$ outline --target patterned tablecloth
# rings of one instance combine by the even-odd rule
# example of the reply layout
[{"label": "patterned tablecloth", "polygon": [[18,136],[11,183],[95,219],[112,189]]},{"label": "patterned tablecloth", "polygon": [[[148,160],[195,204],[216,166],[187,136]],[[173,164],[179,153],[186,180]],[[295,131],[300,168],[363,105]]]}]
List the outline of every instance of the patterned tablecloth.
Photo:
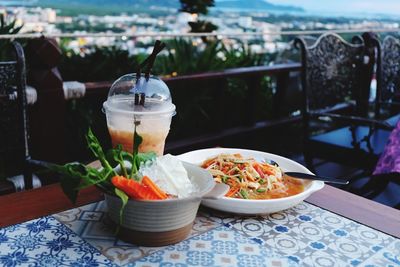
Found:
[{"label": "patterned tablecloth", "polygon": [[174,245],[163,247],[141,247],[125,243],[115,238],[110,222],[105,211],[106,207],[103,201],[9,227],[0,229],[0,264],[7,266],[175,266],[312,266],[400,266],[400,240],[312,205],[304,202],[289,210],[269,215],[244,217],[234,216],[209,209],[201,208],[196,219],[190,236],[184,241]]}]

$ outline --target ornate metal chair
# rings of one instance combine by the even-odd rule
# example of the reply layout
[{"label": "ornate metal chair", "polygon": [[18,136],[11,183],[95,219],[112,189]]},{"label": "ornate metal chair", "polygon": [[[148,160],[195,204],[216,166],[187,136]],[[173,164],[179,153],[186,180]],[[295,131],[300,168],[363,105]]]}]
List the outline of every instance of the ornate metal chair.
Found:
[{"label": "ornate metal chair", "polygon": [[395,128],[388,138],[381,140],[386,144],[383,152],[373,173],[368,176],[364,177],[353,183],[349,190],[360,195],[385,204],[400,209],[400,197],[395,192],[400,185],[400,166],[398,165],[400,154],[400,150],[399,146],[400,140],[400,52],[400,40],[390,36],[386,37],[381,43],[375,34],[371,33],[364,33],[362,38],[376,50],[377,80],[377,92],[375,104],[375,118],[383,120]]},{"label": "ornate metal chair", "polygon": [[28,123],[26,97],[25,62],[23,50],[19,43],[13,41],[12,46],[14,57],[11,61],[0,62],[0,181],[4,182],[5,178],[17,175],[23,174],[25,190],[32,188],[32,176],[31,167],[32,163],[30,158],[28,145],[29,143],[29,136],[27,127]]},{"label": "ornate metal chair", "polygon": [[303,99],[302,110],[304,142],[304,157],[308,168],[314,170],[313,159],[317,157],[331,161],[364,168],[372,168],[375,164],[378,157],[382,152],[385,144],[382,140],[386,140],[390,132],[383,129],[390,129],[390,125],[376,120],[366,118],[368,95],[373,65],[369,59],[369,55],[362,39],[358,37],[353,38],[352,43],[347,42],[338,35],[332,33],[328,33],[321,36],[314,44],[310,45],[302,38],[296,38],[294,44],[301,51],[302,65],[302,83]]},{"label": "ornate metal chair", "polygon": [[373,38],[377,49],[377,96],[375,110],[376,119],[380,119],[384,118],[389,124],[394,126],[400,118],[400,40],[392,36],[386,36],[381,44],[377,38]]}]

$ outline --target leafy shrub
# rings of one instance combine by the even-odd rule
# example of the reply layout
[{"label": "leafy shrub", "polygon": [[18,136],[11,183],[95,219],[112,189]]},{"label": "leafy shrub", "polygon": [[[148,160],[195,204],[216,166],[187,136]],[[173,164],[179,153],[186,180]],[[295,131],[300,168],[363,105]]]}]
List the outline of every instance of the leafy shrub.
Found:
[{"label": "leafy shrub", "polygon": [[[0,35],[9,34],[16,34],[22,29],[23,25],[19,26],[16,25],[17,20],[15,18],[11,18],[4,15],[5,14],[0,14]],[[8,60],[10,59],[9,52],[10,39],[0,39],[0,60]]]},{"label": "leafy shrub", "polygon": [[157,74],[164,75],[181,75],[206,72],[214,70],[220,70],[225,68],[224,62],[219,54],[224,48],[220,42],[213,42],[206,45],[203,49],[189,41],[182,39],[174,39],[166,42],[168,48],[167,55],[161,56],[157,59],[154,70]]},{"label": "leafy shrub", "polygon": [[[169,140],[177,139],[211,132],[219,128],[224,128],[246,124],[246,105],[245,98],[249,92],[247,82],[242,79],[226,79],[226,82],[200,81],[186,83],[171,87],[172,98],[177,107],[177,113],[172,122]],[[154,74],[168,76],[183,75],[221,70],[229,68],[263,65],[272,58],[268,55],[255,54],[244,44],[235,49],[226,46],[220,41],[194,43],[192,40],[182,39],[172,39],[167,41],[167,49],[157,58],[153,70]],[[127,52],[117,47],[100,48],[96,47],[91,50],[89,54],[82,55],[69,50],[64,50],[65,55],[60,68],[64,80],[96,81],[113,80],[124,74],[135,71],[138,64],[144,59],[146,55],[131,55]],[[89,125],[93,125],[102,138],[108,139],[104,116],[101,111],[100,99],[85,99],[70,101],[68,123],[70,130],[75,132],[71,135],[70,143],[83,144],[85,140],[79,140],[78,132],[83,133]],[[266,77],[261,80],[262,88],[257,97],[257,119],[266,119],[271,112],[272,82],[270,78]],[[70,151],[72,159],[86,156],[83,152]],[[221,86],[224,86],[222,102],[215,101]],[[222,122],[215,119],[220,117],[221,107],[224,114]]]},{"label": "leafy shrub", "polygon": [[[242,44],[238,49],[233,49],[225,46],[219,41],[210,42],[206,44],[193,42],[185,39],[173,39],[166,41],[167,45],[167,49],[164,53],[157,57],[153,70],[156,75],[169,75],[173,76],[200,73],[230,68],[262,65],[270,60],[267,56],[253,53],[249,48]],[[91,81],[98,81],[113,80],[122,75],[128,73],[135,72],[138,64],[146,58],[146,54],[130,55],[128,51],[122,49],[116,46],[85,48],[86,52],[82,51],[77,52],[66,48],[66,43],[61,43],[61,47],[63,51],[63,59],[59,67],[61,73],[64,80],[76,80],[84,82]]]},{"label": "leafy shrub", "polygon": [[134,72],[139,64],[147,55],[129,55],[128,51],[113,46],[111,47],[93,47],[89,53],[77,53],[72,50],[65,50],[64,48],[62,61],[59,67],[60,71],[64,80],[76,80],[84,82],[93,81],[103,81],[114,80],[124,74]]}]

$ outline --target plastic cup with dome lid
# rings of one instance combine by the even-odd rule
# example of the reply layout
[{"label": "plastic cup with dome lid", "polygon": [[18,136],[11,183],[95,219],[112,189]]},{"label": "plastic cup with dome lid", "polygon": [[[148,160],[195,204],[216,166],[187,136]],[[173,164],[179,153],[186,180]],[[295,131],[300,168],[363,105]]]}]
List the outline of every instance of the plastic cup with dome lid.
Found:
[{"label": "plastic cup with dome lid", "polygon": [[135,130],[144,139],[139,147],[139,152],[154,152],[158,155],[162,155],[164,151],[165,141],[170,129],[171,119],[176,114],[175,110],[175,106],[172,102],[170,92],[168,87],[160,78],[149,75],[149,67],[147,73],[143,76],[139,71],[135,74],[126,74],[115,81],[110,88],[107,100],[102,104],[106,115],[108,129],[110,134],[113,146],[121,144],[124,150],[131,152],[133,151],[133,135]]},{"label": "plastic cup with dome lid", "polygon": [[145,77],[140,78],[136,83],[136,74],[127,74],[118,79],[111,87],[107,100],[103,105],[106,115],[108,128],[111,138],[113,146],[121,144],[124,150],[132,152],[133,146],[133,134],[135,129],[143,139],[142,143],[139,148],[139,152],[146,152],[155,151],[159,156],[163,154],[165,144],[165,140],[169,132],[172,117],[175,113],[175,106],[172,102],[169,90],[167,86],[163,81],[156,77],[151,76],[147,82]]}]

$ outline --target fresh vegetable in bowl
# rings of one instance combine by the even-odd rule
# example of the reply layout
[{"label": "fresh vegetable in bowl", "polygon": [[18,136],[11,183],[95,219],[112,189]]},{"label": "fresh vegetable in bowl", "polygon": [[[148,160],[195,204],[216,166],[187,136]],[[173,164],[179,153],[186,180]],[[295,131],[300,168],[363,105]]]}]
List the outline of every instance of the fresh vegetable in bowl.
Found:
[{"label": "fresh vegetable in bowl", "polygon": [[120,145],[105,152],[91,130],[86,134],[89,147],[101,164],[101,168],[96,169],[79,163],[70,163],[62,166],[53,164],[51,168],[61,174],[61,186],[68,197],[74,202],[80,189],[94,185],[98,187],[104,192],[105,202],[110,220],[117,225],[117,234],[122,240],[136,244],[150,246],[162,246],[172,244],[181,241],[189,235],[203,196],[210,192],[216,186],[213,178],[209,172],[195,165],[183,162],[176,157],[168,155],[156,157],[155,153],[138,153],[138,147],[142,141],[140,136],[135,131],[134,150],[133,154],[123,151]]},{"label": "fresh vegetable in bowl", "polygon": [[[135,132],[134,137],[134,150],[133,154],[122,150],[120,145],[105,152],[100,143],[90,128],[86,136],[88,146],[95,156],[100,162],[102,167],[98,169],[79,163],[70,163],[63,165],[52,164],[49,168],[61,174],[61,186],[64,192],[71,201],[75,204],[79,190],[95,185],[107,194],[116,196],[122,200],[122,206],[120,212],[120,217],[122,217],[123,211],[129,199],[142,200],[163,200],[171,198],[185,197],[196,191],[189,179],[186,171],[181,162],[171,155],[167,155],[157,158],[155,153],[139,153],[138,148],[143,139]],[[156,181],[148,175],[155,175]],[[169,166],[173,166],[172,170]],[[185,194],[181,193],[185,190]]]},{"label": "fresh vegetable in bowl", "polygon": [[70,163],[63,165],[52,164],[49,168],[61,174],[61,186],[64,192],[71,201],[75,203],[79,190],[94,185],[98,187],[104,192],[110,194],[119,196],[125,194],[124,198],[128,198],[125,192],[122,192],[112,184],[112,178],[116,176],[122,176],[128,179],[139,181],[138,171],[141,164],[155,158],[156,154],[152,152],[146,153],[138,153],[138,147],[141,142],[141,137],[137,134],[135,134],[135,145],[133,154],[123,151],[120,145],[105,152],[100,143],[93,133],[89,128],[86,138],[89,148],[98,160],[100,161],[102,168],[98,169],[79,163]]},{"label": "fresh vegetable in bowl", "polygon": [[167,194],[163,191],[155,184],[152,181],[148,176],[144,176],[141,183],[136,181],[132,179],[125,178],[124,176],[114,176],[111,181],[114,186],[118,189],[122,191],[126,194],[132,199],[145,200],[160,200],[168,198]]}]

